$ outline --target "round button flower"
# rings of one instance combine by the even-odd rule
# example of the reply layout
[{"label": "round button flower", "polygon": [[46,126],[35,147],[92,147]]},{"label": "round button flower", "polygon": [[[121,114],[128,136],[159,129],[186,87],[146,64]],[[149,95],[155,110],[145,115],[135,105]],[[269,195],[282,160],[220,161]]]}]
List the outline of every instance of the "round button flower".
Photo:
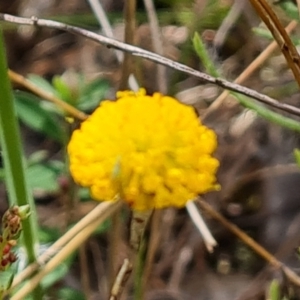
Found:
[{"label": "round button flower", "polygon": [[70,171],[75,181],[82,186],[89,187],[93,198],[100,200],[111,200],[118,196],[127,203],[135,210],[141,211],[172,206],[183,207],[187,201],[199,195],[219,188],[215,176],[219,163],[212,155],[217,145],[217,139],[214,132],[201,124],[193,108],[180,103],[174,98],[156,93],[151,96],[146,95],[145,89],[141,89],[137,92],[125,91],[117,92],[117,101],[103,100],[100,105],[88,119],[82,123],[80,128],[73,132],[68,148],[70,163]]}]

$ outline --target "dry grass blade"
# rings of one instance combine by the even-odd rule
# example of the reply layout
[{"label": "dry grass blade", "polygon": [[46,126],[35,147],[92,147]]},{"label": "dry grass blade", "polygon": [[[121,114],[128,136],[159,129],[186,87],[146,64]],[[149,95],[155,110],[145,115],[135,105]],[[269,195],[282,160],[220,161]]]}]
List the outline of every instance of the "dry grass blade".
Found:
[{"label": "dry grass blade", "polygon": [[117,211],[117,209],[121,207],[121,202],[109,202],[108,204],[102,212],[102,214],[100,215],[90,223],[83,229],[71,240],[52,258],[46,263],[38,273],[34,276],[16,293],[11,297],[11,300],[19,300],[23,299],[39,284],[43,277],[50,273],[53,270],[60,264],[72,253],[82,245],[92,233],[96,230],[98,226],[102,223],[110,216]]},{"label": "dry grass blade", "polygon": [[119,295],[120,295],[132,271],[132,266],[129,260],[127,259],[125,259],[121,268],[117,276],[113,285],[109,299],[110,300],[117,300]]},{"label": "dry grass blade", "polygon": [[[133,45],[135,44],[135,36],[136,22],[135,18],[136,10],[136,0],[127,0],[124,4],[124,8],[125,30],[125,43]],[[119,88],[120,90],[124,89],[124,90],[128,89],[128,82],[130,74],[132,74],[134,69],[134,61],[133,57],[129,54],[125,52],[124,59],[122,65],[122,75]]]},{"label": "dry grass blade", "polygon": [[299,18],[300,16],[300,0],[297,0],[297,8],[298,6]]},{"label": "dry grass blade", "polygon": [[8,70],[8,74],[11,81],[20,85],[33,93],[38,96],[53,103],[72,116],[82,121],[86,120],[89,116],[87,115],[69,104],[50,93],[46,92],[21,75],[11,70]]},{"label": "dry grass blade", "polygon": [[[100,0],[88,0],[93,11],[98,21],[101,26],[102,30],[107,37],[114,38],[114,35],[112,27],[109,21],[106,13],[103,7],[104,2],[102,4]],[[132,73],[129,77],[128,84],[131,90],[138,90],[139,86],[135,77]],[[122,63],[124,57],[123,53],[115,49],[115,54],[119,63]]]},{"label": "dry grass blade", "polygon": [[213,218],[218,221],[227,229],[234,234],[239,238],[259,255],[269,263],[276,268],[280,269],[286,276],[291,282],[300,287],[300,277],[293,271],[286,266],[275,257],[259,244],[255,241],[243,231],[237,227],[237,226],[230,222],[203,200],[199,198],[198,201],[199,204],[202,209]]},{"label": "dry grass blade", "polygon": [[90,285],[91,280],[90,277],[88,262],[87,251],[86,246],[87,245],[83,244],[79,247],[79,253],[80,273],[80,280],[84,295],[85,295],[86,299],[90,299],[92,294],[92,291]]},{"label": "dry grass blade", "polygon": [[214,77],[167,58],[157,54],[138,47],[126,44],[121,42],[95,33],[81,28],[50,20],[34,18],[27,18],[17,17],[12,15],[0,13],[0,20],[20,24],[45,27],[50,28],[54,28],[70,32],[71,33],[83,36],[89,39],[110,47],[121,50],[125,52],[128,52],[135,56],[144,58],[179,71],[202,80],[232,91],[239,93],[257,100],[271,106],[298,116],[300,116],[300,109],[296,107],[280,102],[266,95],[260,93],[256,91],[234,83],[232,83],[224,79]]},{"label": "dry grass blade", "polygon": [[187,202],[186,207],[186,208],[191,219],[199,231],[202,237],[204,243],[208,251],[208,252],[212,253],[214,251],[214,247],[218,245],[205,223],[193,200],[191,200]]},{"label": "dry grass blade", "polygon": [[[159,24],[153,1],[154,0],[144,0],[144,4],[146,9],[149,21],[152,38],[154,51],[159,54],[164,55],[162,36],[159,26]],[[157,82],[159,89],[160,93],[167,93],[166,67],[159,65],[157,67]]]},{"label": "dry grass blade", "polygon": [[112,214],[122,204],[118,201],[119,202],[103,202],[101,203],[74,226],[59,239],[53,244],[38,258],[38,262],[30,265],[15,277],[11,288],[17,287],[16,286],[21,283],[27,278],[34,272],[39,269],[41,265],[44,265],[49,258],[60,251],[62,247],[75,237],[75,236],[90,224],[96,220],[101,218],[109,213]]},{"label": "dry grass blade", "polygon": [[163,211],[159,210],[154,210],[151,220],[150,237],[148,242],[146,259],[143,274],[143,285],[142,290],[145,290],[148,281],[154,264],[156,252],[161,243],[161,231],[160,231],[162,223],[162,217],[164,213]]},{"label": "dry grass blade", "polygon": [[267,26],[280,47],[280,49],[284,55],[290,68],[291,69],[298,84],[300,87],[300,58],[298,53],[290,38],[287,34],[276,15],[268,3],[264,0],[250,0],[251,4],[252,4],[256,11]]},{"label": "dry grass blade", "polygon": [[[234,83],[240,84],[242,83],[254,73],[264,62],[276,49],[279,45],[274,41],[268,45],[268,46],[256,59],[252,61],[252,62],[234,81]],[[214,101],[205,112],[202,117],[203,119],[207,118],[210,114],[219,108],[223,103],[223,102],[229,94],[230,92],[227,90],[225,90]],[[294,20],[287,25],[285,29],[287,33],[291,33],[296,27],[298,23]]]}]

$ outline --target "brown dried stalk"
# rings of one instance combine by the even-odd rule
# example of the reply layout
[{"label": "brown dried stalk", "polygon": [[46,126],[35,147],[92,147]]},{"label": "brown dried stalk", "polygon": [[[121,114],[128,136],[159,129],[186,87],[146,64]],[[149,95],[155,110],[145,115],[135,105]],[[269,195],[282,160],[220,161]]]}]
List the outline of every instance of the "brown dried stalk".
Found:
[{"label": "brown dried stalk", "polygon": [[[278,45],[275,41],[272,41],[265,49],[265,50],[258,55],[250,64],[234,81],[234,83],[241,84],[255,72],[276,49],[277,49]],[[225,99],[226,99],[230,92],[227,90],[225,90],[214,101],[208,108],[202,116],[202,120],[203,119],[207,118],[210,114],[217,110],[223,103]],[[293,20],[287,25],[285,29],[287,33],[291,33],[295,28],[298,24],[297,21]],[[238,105],[238,103],[235,104]]]},{"label": "brown dried stalk", "polygon": [[227,229],[237,236],[240,239],[248,246],[269,263],[276,268],[281,270],[291,282],[300,287],[300,277],[293,271],[281,262],[264,248],[259,244],[255,241],[243,231],[225,218],[218,212],[214,209],[206,202],[199,197],[197,202],[203,210],[213,218],[218,221]]},{"label": "brown dried stalk", "polygon": [[125,259],[121,268],[118,273],[116,278],[115,279],[110,295],[109,300],[115,300],[119,299],[119,297],[126,283],[127,282],[132,271],[132,265],[128,259]]},{"label": "brown dried stalk", "polygon": [[[152,42],[153,42],[153,48],[155,52],[161,55],[164,55],[163,42],[161,31],[159,25],[158,19],[153,1],[154,0],[144,0],[144,3],[145,7],[148,17],[150,26]],[[166,68],[158,64],[157,69],[157,85],[161,93],[167,93],[167,81]]]},{"label": "brown dried stalk", "polygon": [[[134,45],[135,43],[135,38],[136,22],[135,18],[136,10],[136,0],[127,0],[124,4],[124,8],[125,30],[125,42],[128,44]],[[128,80],[131,73],[133,73],[134,67],[134,61],[132,56],[127,53],[125,53],[123,62],[122,63],[122,75],[119,89],[128,89]]]},{"label": "brown dried stalk", "polygon": [[280,48],[285,57],[288,64],[293,73],[296,80],[300,87],[300,57],[295,47],[275,13],[270,6],[265,0],[250,0],[252,5],[263,21],[269,29]]},{"label": "brown dried stalk", "polygon": [[187,66],[152,52],[130,45],[124,43],[101,35],[81,28],[50,20],[34,18],[24,18],[0,13],[0,19],[9,22],[26,25],[45,27],[58,29],[70,32],[71,33],[83,36],[91,40],[93,40],[104,45],[130,53],[135,56],[141,57],[161,64],[198,78],[202,80],[219,86],[232,91],[239,93],[257,100],[263,103],[290,113],[295,115],[300,116],[300,109],[296,107],[283,103],[281,103],[274,99],[256,91],[220,78],[215,78],[205,73],[196,70]]},{"label": "brown dried stalk", "polygon": [[11,70],[8,70],[8,75],[11,81],[11,82],[16,83],[30,91],[36,95],[40,97],[53,103],[72,116],[78,119],[79,120],[84,121],[89,116],[62,100],[50,93],[46,92],[30,81],[23,76]]}]

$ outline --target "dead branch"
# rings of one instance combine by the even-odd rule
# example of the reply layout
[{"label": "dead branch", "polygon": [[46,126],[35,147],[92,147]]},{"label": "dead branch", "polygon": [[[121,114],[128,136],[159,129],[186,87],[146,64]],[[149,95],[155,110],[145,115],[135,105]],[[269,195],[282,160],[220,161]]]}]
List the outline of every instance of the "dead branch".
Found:
[{"label": "dead branch", "polygon": [[198,78],[205,82],[214,84],[229,90],[239,93],[257,100],[268,105],[290,113],[295,115],[300,116],[300,109],[296,107],[287,104],[281,103],[274,99],[258,92],[252,89],[247,88],[238,84],[233,83],[221,78],[216,78],[209,75],[167,58],[152,52],[112,39],[79,27],[69,25],[59,22],[50,20],[40,19],[35,17],[29,18],[24,18],[2,13],[0,15],[0,20],[2,20],[13,23],[18,24],[52,28],[67,31],[71,33],[83,36],[96,42],[131,54],[132,55],[150,60]]}]

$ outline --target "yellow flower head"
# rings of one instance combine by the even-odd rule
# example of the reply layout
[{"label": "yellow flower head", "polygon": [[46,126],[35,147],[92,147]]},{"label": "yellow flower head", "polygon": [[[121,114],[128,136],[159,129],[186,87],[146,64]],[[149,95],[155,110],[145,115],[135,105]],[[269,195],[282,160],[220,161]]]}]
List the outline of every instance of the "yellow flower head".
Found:
[{"label": "yellow flower head", "polygon": [[211,156],[217,145],[217,140],[214,132],[201,124],[193,108],[179,103],[176,99],[156,93],[151,96],[146,95],[145,89],[141,89],[137,92],[125,91],[117,93],[117,101],[103,101],[91,116],[81,124],[81,128],[74,131],[68,146],[71,173],[77,183],[90,188],[92,196],[98,200],[112,200],[117,194],[134,209],[139,211],[172,206],[183,207],[188,200],[195,198],[198,194],[202,194],[219,188],[215,175],[219,162]]}]

